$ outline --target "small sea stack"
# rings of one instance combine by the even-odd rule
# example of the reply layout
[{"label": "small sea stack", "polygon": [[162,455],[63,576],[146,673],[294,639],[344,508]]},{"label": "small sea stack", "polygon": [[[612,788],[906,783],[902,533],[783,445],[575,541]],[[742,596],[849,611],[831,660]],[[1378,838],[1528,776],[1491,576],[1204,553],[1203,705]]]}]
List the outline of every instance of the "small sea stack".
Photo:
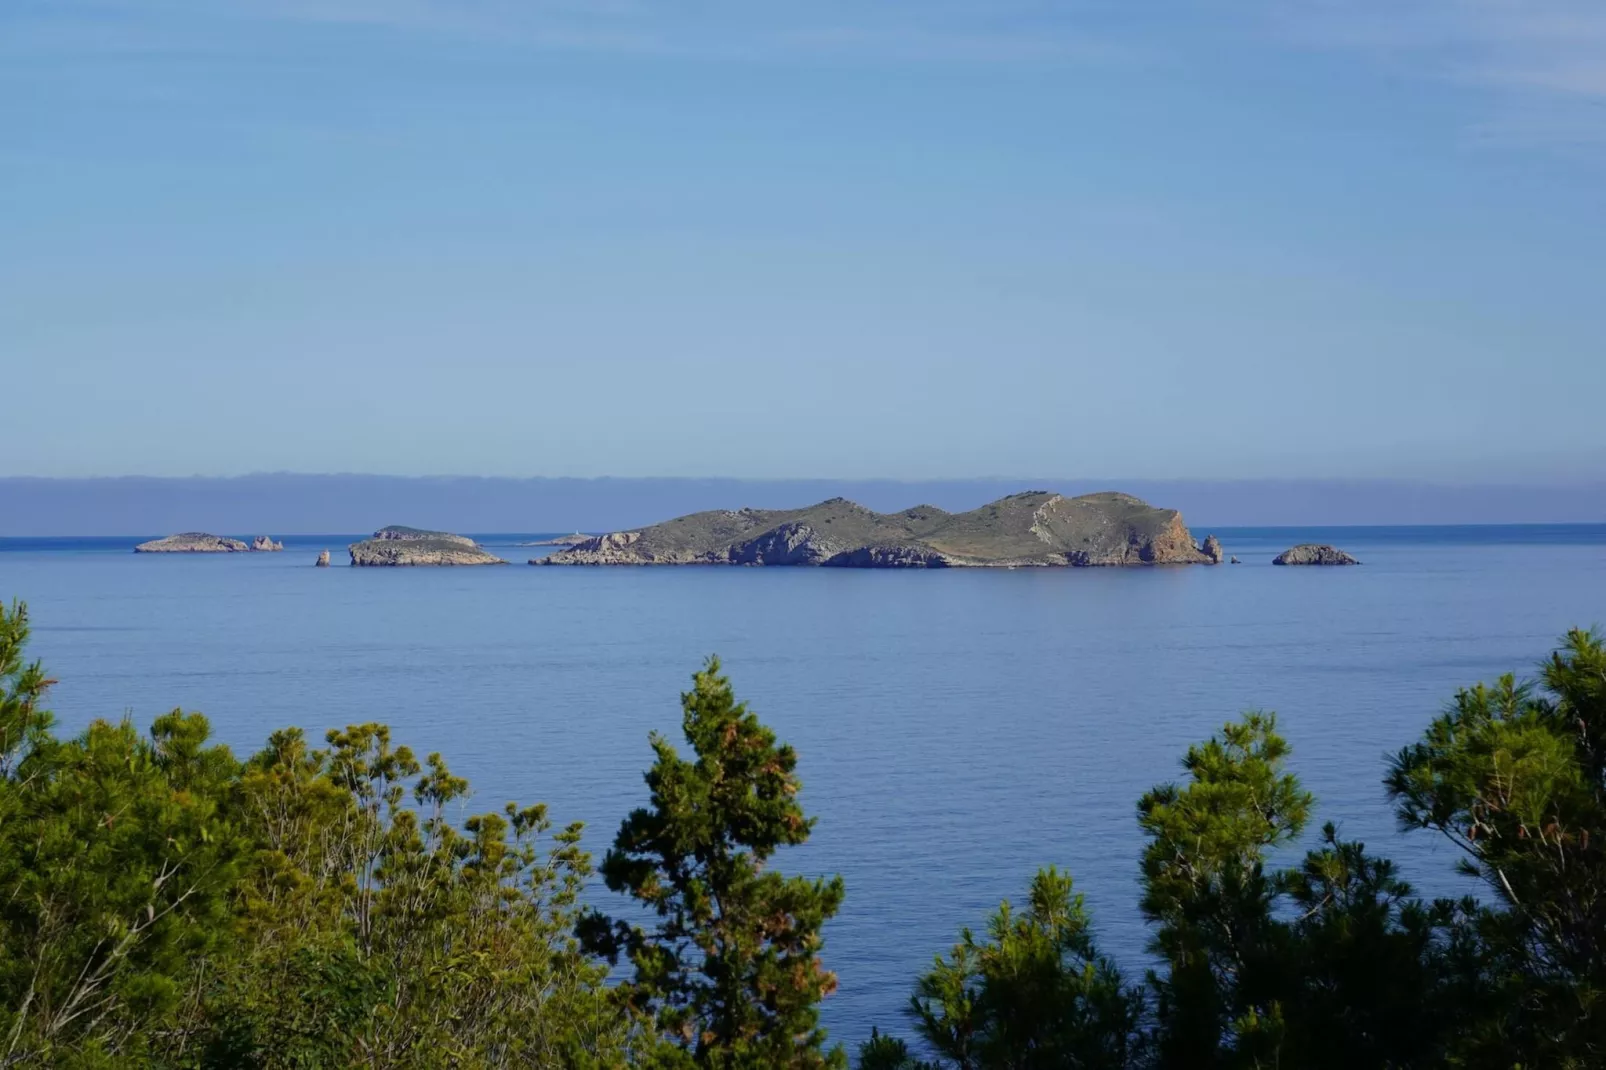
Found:
[{"label": "small sea stack", "polygon": [[330,552],[325,548],[318,556],[315,563],[315,567],[325,568],[330,567],[331,561]]},{"label": "small sea stack", "polygon": [[269,536],[257,536],[249,548],[254,552],[275,552],[284,550],[283,542],[276,542]]},{"label": "small sea stack", "polygon": [[187,532],[141,543],[134,548],[134,553],[224,553],[247,552],[251,549],[242,541],[201,532]]},{"label": "small sea stack", "polygon": [[1273,564],[1280,566],[1344,566],[1359,565],[1361,562],[1351,555],[1331,545],[1319,544],[1302,544],[1291,548],[1274,558]]}]

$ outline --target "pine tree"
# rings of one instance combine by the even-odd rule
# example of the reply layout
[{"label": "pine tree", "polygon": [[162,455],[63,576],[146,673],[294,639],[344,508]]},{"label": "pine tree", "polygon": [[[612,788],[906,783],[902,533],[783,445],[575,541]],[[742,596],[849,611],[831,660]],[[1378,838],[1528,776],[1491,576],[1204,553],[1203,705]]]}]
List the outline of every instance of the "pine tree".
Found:
[{"label": "pine tree", "polygon": [[836,977],[820,963],[821,927],[839,909],[844,893],[840,877],[812,880],[766,869],[777,847],[805,843],[813,826],[797,801],[796,754],[736,698],[716,659],[710,659],[682,700],[684,733],[696,757],[685,761],[661,735],[651,737],[656,760],[646,775],[651,804],[628,815],[600,869],[610,889],[638,899],[658,917],[651,931],[593,914],[582,928],[588,945],[615,960],[626,953],[636,969],[625,993],[656,1035],[655,1064],[726,1068],[841,1067],[847,1062],[840,1048],[827,1049],[825,1031],[818,1025],[818,1003],[836,988]]},{"label": "pine tree", "polygon": [[984,1070],[1121,1070],[1135,1064],[1141,1053],[1142,991],[1125,985],[1116,967],[1096,950],[1082,896],[1073,893],[1072,879],[1051,867],[1040,871],[1032,881],[1026,910],[1017,911],[1005,900],[989,921],[986,941],[966,929],[949,957],[937,959],[931,971],[920,978],[909,1008],[921,1036],[939,1058],[932,1064],[915,1062],[881,1038],[860,1049],[861,1067],[954,1068]]},{"label": "pine tree", "polygon": [[1485,1017],[1465,1045],[1526,1066],[1584,1067],[1606,1065],[1606,641],[1597,633],[1573,630],[1544,666],[1538,684],[1520,684],[1509,674],[1493,685],[1463,689],[1418,742],[1399,752],[1386,782],[1403,828],[1436,830],[1461,850],[1463,872],[1482,879],[1498,909],[1484,913],[1481,927],[1501,1012]]}]

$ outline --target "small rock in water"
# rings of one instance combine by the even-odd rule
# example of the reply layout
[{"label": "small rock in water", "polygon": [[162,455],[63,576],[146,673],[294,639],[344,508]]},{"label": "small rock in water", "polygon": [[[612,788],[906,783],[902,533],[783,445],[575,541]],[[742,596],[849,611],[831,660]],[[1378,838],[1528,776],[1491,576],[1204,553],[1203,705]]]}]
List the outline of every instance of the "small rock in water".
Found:
[{"label": "small rock in water", "polygon": [[324,549],[318,556],[316,563],[316,567],[330,567],[330,552]]},{"label": "small rock in water", "polygon": [[1361,564],[1358,560],[1349,554],[1330,545],[1310,544],[1303,544],[1291,548],[1273,559],[1273,564],[1281,566],[1340,566]]},{"label": "small rock in water", "polygon": [[250,547],[253,552],[264,552],[283,551],[283,546],[282,542],[276,542],[268,536],[257,536]]},{"label": "small rock in water", "polygon": [[1229,560],[1229,564],[1237,564],[1241,563],[1239,559],[1235,556],[1231,556]]},{"label": "small rock in water", "polygon": [[1220,564],[1223,560],[1224,555],[1220,540],[1214,535],[1208,535],[1199,550],[1214,564]]}]

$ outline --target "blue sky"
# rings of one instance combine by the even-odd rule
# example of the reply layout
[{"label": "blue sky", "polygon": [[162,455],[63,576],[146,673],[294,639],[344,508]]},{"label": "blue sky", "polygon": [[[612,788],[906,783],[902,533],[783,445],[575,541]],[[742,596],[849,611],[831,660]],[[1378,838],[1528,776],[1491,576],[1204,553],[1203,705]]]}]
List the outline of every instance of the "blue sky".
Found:
[{"label": "blue sky", "polygon": [[1354,477],[1569,479],[1606,474],[1606,6],[1595,0],[1084,0],[773,0],[7,0],[0,8],[0,368],[6,429],[0,475],[223,474],[273,470],[443,474],[933,478],[1026,474],[1131,478]]}]

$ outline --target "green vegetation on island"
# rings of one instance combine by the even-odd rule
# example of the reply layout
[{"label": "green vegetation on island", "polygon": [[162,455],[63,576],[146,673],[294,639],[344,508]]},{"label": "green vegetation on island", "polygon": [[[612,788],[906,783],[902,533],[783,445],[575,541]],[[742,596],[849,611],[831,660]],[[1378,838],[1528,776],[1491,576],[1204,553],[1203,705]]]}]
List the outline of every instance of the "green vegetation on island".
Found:
[{"label": "green vegetation on island", "polygon": [[879,514],[840,497],[798,510],[739,510],[696,513],[639,530],[607,533],[530,562],[545,565],[644,565],[649,564],[818,565],[842,567],[1077,566],[1220,563],[1220,544],[1208,539],[1211,550],[1197,545],[1176,511],[1153,508],[1137,498],[1113,492],[1070,497],[1048,492],[1032,491],[1010,496],[968,512],[953,514],[932,506],[918,506],[893,514]]},{"label": "green vegetation on island", "polygon": [[[288,727],[245,760],[210,740],[204,716],[174,710],[142,734],[129,722],[97,721],[71,739],[58,736],[43,702],[53,681],[26,657],[28,614],[0,604],[0,1065],[80,1068],[637,1067],[661,1070],[847,1067],[849,1054],[819,1026],[819,1004],[836,989],[823,934],[846,894],[840,879],[789,876],[776,864],[814,828],[799,801],[798,756],[742,704],[712,659],[681,698],[686,754],[655,735],[645,805],[626,816],[600,869],[607,888],[630,899],[617,919],[581,903],[592,869],[578,825],[555,827],[544,806],[513,804],[454,823],[447,815],[469,790],[435,753],[421,759],[377,723],[328,732],[321,748]],[[1485,897],[1423,902],[1385,859],[1327,826],[1306,840],[1317,802],[1298,782],[1274,714],[1251,712],[1186,753],[1179,782],[1160,784],[1140,799],[1141,909],[1150,926],[1153,967],[1130,977],[1098,949],[1095,923],[1068,875],[1047,867],[1029,881],[1022,906],[1007,902],[914,980],[905,1018],[857,1043],[862,1070],[1588,1068],[1606,1065],[1606,653],[1599,635],[1572,631],[1531,684],[1505,678],[1465,690],[1387,765],[1384,786],[1403,826],[1447,839]]]},{"label": "green vegetation on island", "polygon": [[248,552],[253,548],[240,540],[199,532],[186,532],[138,544],[133,551],[137,553],[227,553]]}]

